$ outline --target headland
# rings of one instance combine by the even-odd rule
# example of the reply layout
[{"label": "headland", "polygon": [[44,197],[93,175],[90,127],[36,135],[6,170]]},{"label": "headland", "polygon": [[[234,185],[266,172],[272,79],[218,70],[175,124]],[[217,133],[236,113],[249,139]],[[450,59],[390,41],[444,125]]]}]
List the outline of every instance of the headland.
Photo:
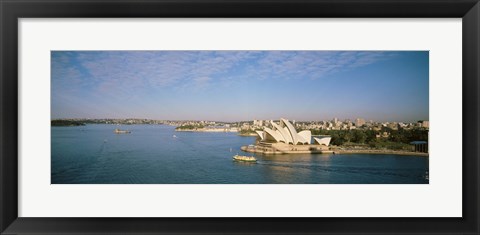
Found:
[{"label": "headland", "polygon": [[235,128],[207,128],[203,127],[205,128],[195,128],[185,129],[179,128],[175,129],[175,131],[180,132],[237,132],[239,131]]},{"label": "headland", "polygon": [[[242,146],[241,150],[246,152],[270,155],[283,154],[320,154],[324,153],[333,154],[390,154],[416,156],[429,156],[428,152],[422,151],[414,151],[419,148],[400,149],[396,150],[384,148],[371,147],[367,145],[357,146],[347,145],[349,146],[341,146],[331,145],[332,136],[326,135],[312,135],[311,130],[306,130],[298,132],[292,124],[286,119],[281,118],[279,123],[277,123],[270,121],[272,128],[266,127],[261,131],[259,130],[256,131],[257,137],[255,143],[247,146]],[[426,142],[420,141],[416,141],[422,146],[419,150],[426,150]]]},{"label": "headland", "polygon": [[313,145],[293,145],[282,143],[271,143],[259,142],[258,144],[254,145],[242,146],[241,149],[243,151],[253,153],[257,153],[270,155],[283,154],[291,154],[326,153],[334,153],[327,146]]}]

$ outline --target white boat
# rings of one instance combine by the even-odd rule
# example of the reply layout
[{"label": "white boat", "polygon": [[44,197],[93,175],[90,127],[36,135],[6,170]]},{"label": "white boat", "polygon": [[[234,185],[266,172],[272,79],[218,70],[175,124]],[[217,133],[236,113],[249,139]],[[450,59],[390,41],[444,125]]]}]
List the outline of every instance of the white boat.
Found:
[{"label": "white boat", "polygon": [[117,134],[127,134],[132,132],[125,130],[121,130],[117,128],[117,129],[114,130],[114,133]]},{"label": "white boat", "polygon": [[255,162],[258,160],[255,157],[251,156],[245,156],[235,155],[234,157],[233,155],[233,160],[236,161],[251,162]]}]

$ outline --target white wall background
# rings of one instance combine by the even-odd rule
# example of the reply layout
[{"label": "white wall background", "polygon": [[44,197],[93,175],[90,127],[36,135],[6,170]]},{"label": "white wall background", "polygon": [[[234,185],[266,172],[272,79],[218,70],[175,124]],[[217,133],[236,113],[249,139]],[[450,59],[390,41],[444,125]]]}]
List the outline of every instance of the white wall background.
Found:
[{"label": "white wall background", "polygon": [[[462,187],[461,145],[462,141],[462,89],[461,19],[20,19],[19,24],[19,76],[19,124],[19,217],[60,217],[67,216],[120,217],[255,216],[281,217],[285,216],[350,217],[390,216],[401,217],[461,217]],[[430,50],[430,184],[426,185],[50,185],[50,50],[226,50]],[[231,203],[235,197],[251,195],[260,200]]]}]

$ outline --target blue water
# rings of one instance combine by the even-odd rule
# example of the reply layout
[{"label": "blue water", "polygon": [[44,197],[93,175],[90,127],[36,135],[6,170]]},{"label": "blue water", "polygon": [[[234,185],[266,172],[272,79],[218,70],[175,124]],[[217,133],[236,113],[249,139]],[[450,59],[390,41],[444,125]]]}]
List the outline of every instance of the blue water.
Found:
[{"label": "blue water", "polygon": [[131,130],[132,134],[114,134],[113,130],[119,126],[97,124],[75,127],[52,127],[51,145],[52,149],[51,164],[51,184],[424,184],[428,183],[428,157],[354,154],[342,155],[323,154],[279,155],[272,156],[256,155],[258,164],[236,162],[232,161],[232,156],[238,153],[247,155],[240,150],[240,146],[254,143],[256,137],[243,137],[230,133],[174,132],[173,126],[159,125],[135,125],[121,126],[121,129]]}]

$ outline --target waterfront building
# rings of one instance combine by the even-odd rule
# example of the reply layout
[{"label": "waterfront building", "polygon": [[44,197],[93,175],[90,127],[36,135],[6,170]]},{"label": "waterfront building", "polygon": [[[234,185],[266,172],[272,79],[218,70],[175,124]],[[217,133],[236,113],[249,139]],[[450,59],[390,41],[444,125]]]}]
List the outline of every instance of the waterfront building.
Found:
[{"label": "waterfront building", "polygon": [[[298,133],[295,128],[287,119],[281,118],[279,124],[272,121],[270,123],[272,126],[272,128],[265,127],[263,131],[256,131],[261,142],[276,143],[283,143],[293,145],[307,145],[311,144],[312,135],[310,130],[305,130]],[[317,144],[322,144],[328,146],[331,138],[321,139],[320,137],[319,141],[315,140]]]},{"label": "waterfront building", "polygon": [[322,145],[329,146],[331,140],[331,136],[320,136],[316,137],[313,137],[313,138],[317,144]]},{"label": "waterfront building", "polygon": [[[241,146],[242,151],[266,154],[295,154],[318,153],[333,153],[329,146],[331,138],[330,136],[312,136],[311,131],[310,130],[306,130],[298,132],[292,124],[287,119],[281,118],[279,122],[270,121],[271,128],[267,127],[264,127],[263,131],[256,131],[258,137],[255,145]],[[312,144],[312,137],[314,140]]]},{"label": "waterfront building", "polygon": [[412,144],[414,147],[414,151],[417,152],[421,152],[428,153],[428,142],[424,141],[413,141],[409,144]]}]

